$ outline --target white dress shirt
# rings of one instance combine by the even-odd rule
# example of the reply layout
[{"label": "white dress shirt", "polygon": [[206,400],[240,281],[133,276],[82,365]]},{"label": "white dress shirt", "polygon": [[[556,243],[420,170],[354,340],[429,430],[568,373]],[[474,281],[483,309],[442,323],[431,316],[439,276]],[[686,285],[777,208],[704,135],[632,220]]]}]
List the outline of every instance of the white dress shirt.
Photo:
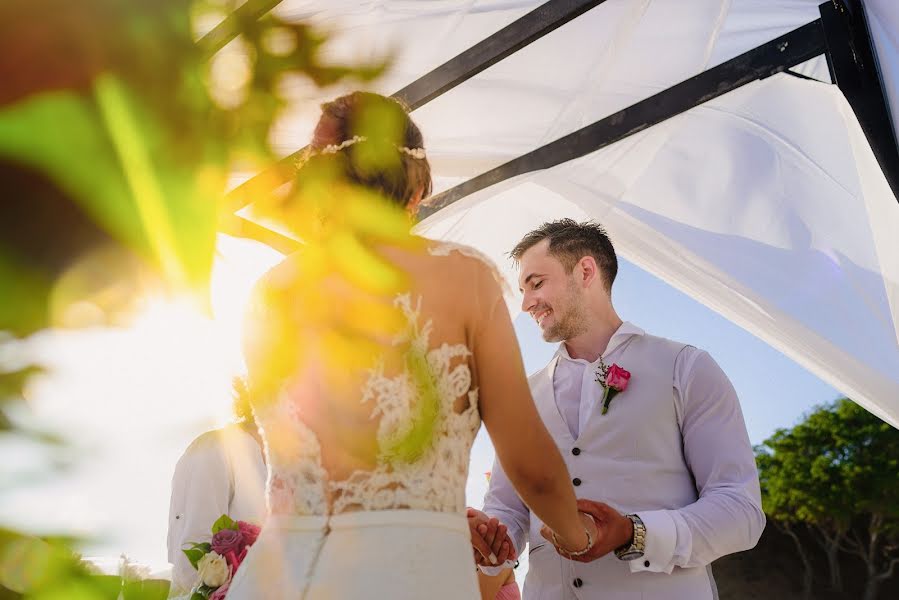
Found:
[{"label": "white dress shirt", "polygon": [[211,526],[224,513],[233,519],[246,521],[262,526],[266,515],[265,486],[267,471],[260,444],[237,424],[202,434],[191,443],[177,463],[172,481],[167,543],[169,562],[173,564],[172,590],[188,591],[197,581],[197,572],[182,551],[191,542],[207,542],[211,540]]},{"label": "white dress shirt", "polygon": [[[618,362],[632,373],[631,383],[641,380],[648,384],[650,369],[673,368],[673,373],[653,373],[655,399],[647,404],[636,384],[614,397],[607,415],[600,415],[602,388],[595,380],[599,361],[572,359],[563,343],[547,368],[531,377],[532,390],[540,413],[559,447],[573,477],[585,480],[575,489],[578,497],[604,501],[639,515],[648,529],[644,558],[619,565],[634,573],[670,574],[676,569],[704,568],[720,556],[754,547],[764,526],[757,471],[739,403],[732,385],[713,359],[702,350],[646,335],[640,328],[625,322],[614,334],[601,358],[607,366]],[[542,540],[535,537],[534,517],[517,496],[497,460],[485,504],[485,512],[505,523],[517,549],[522,550],[530,530],[531,553]],[[633,584],[648,598],[654,597],[644,577]],[[668,368],[653,360],[656,347],[660,357],[671,357]],[[571,591],[578,597],[594,597],[585,587]],[[665,376],[670,383],[670,400],[664,400],[664,386]],[[607,589],[603,598],[617,597]],[[589,456],[587,449],[592,447],[595,456]]]}]

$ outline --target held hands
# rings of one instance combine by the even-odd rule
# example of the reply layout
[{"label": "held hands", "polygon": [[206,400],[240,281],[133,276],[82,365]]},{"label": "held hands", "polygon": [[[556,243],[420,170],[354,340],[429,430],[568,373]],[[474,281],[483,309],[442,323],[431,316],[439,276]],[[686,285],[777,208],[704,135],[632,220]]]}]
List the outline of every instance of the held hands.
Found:
[{"label": "held hands", "polygon": [[[586,519],[595,525],[591,533],[594,542],[590,550],[582,555],[572,557],[568,553],[582,548],[561,548],[553,544],[560,555],[578,562],[591,562],[629,543],[633,537],[633,523],[626,517],[605,503],[588,500],[580,499],[576,503],[582,519]],[[553,543],[551,530],[545,526],[541,529],[541,535],[551,543]]]},{"label": "held hands", "polygon": [[475,561],[479,566],[497,566],[502,564],[507,560],[515,560],[516,554],[512,542],[507,533],[507,528],[495,518],[490,518],[484,513],[472,508],[467,508],[467,515]]},{"label": "held hands", "polygon": [[598,530],[597,525],[592,516],[581,511],[579,506],[578,518],[580,518],[585,534],[586,541],[579,541],[567,540],[554,535],[554,533],[548,526],[544,525],[541,529],[541,535],[551,543],[552,543],[560,555],[573,560],[589,554],[589,550],[596,546],[597,541],[600,534]]}]

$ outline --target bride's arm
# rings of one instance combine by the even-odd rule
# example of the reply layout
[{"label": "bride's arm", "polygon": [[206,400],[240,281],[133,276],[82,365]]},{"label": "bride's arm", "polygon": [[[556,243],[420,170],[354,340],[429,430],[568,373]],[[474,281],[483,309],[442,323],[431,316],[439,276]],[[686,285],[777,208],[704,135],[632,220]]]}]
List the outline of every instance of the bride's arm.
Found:
[{"label": "bride's arm", "polygon": [[[562,547],[571,551],[582,550],[586,545],[585,521],[578,516],[574,491],[567,468],[555,444],[539,416],[529,389],[512,323],[499,288],[488,268],[484,267],[478,278],[477,297],[479,301],[473,329],[473,351],[479,382],[480,413],[493,442],[499,460],[509,479],[522,499],[539,518],[555,532]],[[586,518],[592,540],[596,540],[596,533],[591,520]]]}]

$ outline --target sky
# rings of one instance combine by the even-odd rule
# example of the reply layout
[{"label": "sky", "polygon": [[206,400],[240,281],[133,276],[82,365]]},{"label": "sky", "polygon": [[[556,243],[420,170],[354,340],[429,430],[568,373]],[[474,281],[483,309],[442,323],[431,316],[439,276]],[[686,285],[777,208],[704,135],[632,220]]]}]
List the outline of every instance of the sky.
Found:
[{"label": "sky", "polygon": [[[152,304],[131,330],[56,333],[38,338],[24,350],[43,359],[53,370],[29,387],[30,412],[19,412],[20,420],[45,430],[63,434],[73,445],[52,451],[25,442],[0,438],[0,451],[18,457],[0,468],[0,523],[44,532],[61,531],[85,537],[84,554],[114,559],[122,553],[157,570],[166,568],[165,544],[170,478],[177,458],[195,435],[228,421],[230,372],[239,371],[239,318],[250,282],[278,257],[238,243],[220,259],[214,279],[214,305],[224,327],[195,317],[189,307]],[[751,441],[759,444],[777,428],[791,426],[813,405],[834,400],[840,393],[756,338],[634,265],[622,261],[612,298],[620,315],[651,333],[685,342],[709,351],[732,380],[740,398]],[[557,347],[543,342],[533,321],[526,314],[515,317],[515,325],[528,373],[543,367]],[[468,504],[479,508],[486,490],[485,471],[490,470],[495,455],[483,427],[473,448],[467,495]],[[524,563],[517,573],[520,578],[527,569]]]}]

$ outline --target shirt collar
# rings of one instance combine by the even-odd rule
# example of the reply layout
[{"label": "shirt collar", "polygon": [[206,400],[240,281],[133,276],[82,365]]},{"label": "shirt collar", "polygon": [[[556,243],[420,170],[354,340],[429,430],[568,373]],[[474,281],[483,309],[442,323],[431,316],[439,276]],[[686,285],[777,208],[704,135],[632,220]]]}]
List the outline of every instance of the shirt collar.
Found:
[{"label": "shirt collar", "polygon": [[[602,356],[604,357],[615,351],[624,342],[634,336],[641,336],[645,334],[644,330],[628,321],[623,321],[622,323],[612,336],[605,351]],[[555,355],[565,360],[577,363],[592,364],[583,359],[575,359],[570,356],[567,350],[566,343],[560,343]],[[597,358],[595,363],[599,362]]]}]

